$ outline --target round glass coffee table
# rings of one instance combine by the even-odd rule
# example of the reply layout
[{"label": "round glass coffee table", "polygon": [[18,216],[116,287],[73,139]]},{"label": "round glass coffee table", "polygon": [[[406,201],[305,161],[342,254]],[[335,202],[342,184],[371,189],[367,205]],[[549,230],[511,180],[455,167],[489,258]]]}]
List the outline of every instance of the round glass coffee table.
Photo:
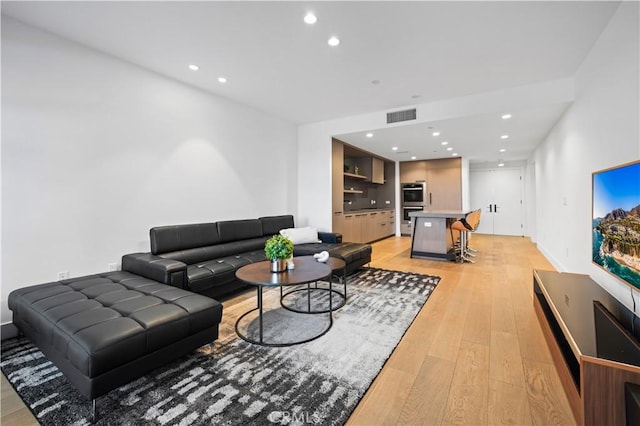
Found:
[{"label": "round glass coffee table", "polygon": [[[313,256],[294,257],[295,269],[277,273],[270,272],[270,260],[258,262],[243,266],[236,271],[236,277],[245,283],[256,286],[257,296],[257,307],[250,310],[241,315],[236,322],[235,329],[238,336],[247,342],[264,346],[277,347],[291,346],[308,342],[317,339],[329,331],[333,324],[332,285],[332,268],[324,263],[317,262]],[[329,298],[328,325],[316,334],[299,340],[283,342],[270,342],[265,340],[263,318],[264,311],[263,300],[263,288],[293,286],[315,282],[328,278],[329,284]],[[240,331],[239,325],[243,319],[256,310],[258,311],[259,334],[257,339],[252,338],[247,334]],[[305,314],[313,314],[314,312],[303,312]]]}]

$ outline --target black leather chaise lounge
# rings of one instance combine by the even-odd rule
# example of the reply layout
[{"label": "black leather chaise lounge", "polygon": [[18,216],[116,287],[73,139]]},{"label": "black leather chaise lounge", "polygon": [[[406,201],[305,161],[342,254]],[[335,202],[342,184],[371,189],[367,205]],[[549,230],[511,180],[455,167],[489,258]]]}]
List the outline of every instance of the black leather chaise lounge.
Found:
[{"label": "black leather chaise lounge", "polygon": [[85,397],[93,401],[94,416],[96,398],[143,375],[149,371],[216,340],[222,315],[222,305],[213,299],[126,272],[110,272],[27,287],[9,293],[8,303],[13,315],[13,324],[28,337]]}]

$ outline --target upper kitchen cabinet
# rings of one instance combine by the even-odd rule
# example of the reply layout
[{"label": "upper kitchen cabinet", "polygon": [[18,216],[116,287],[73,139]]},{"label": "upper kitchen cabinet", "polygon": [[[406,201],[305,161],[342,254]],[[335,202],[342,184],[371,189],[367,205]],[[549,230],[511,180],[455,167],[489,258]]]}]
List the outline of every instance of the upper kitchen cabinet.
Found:
[{"label": "upper kitchen cabinet", "polygon": [[460,210],[462,206],[462,159],[458,157],[452,158],[428,160],[405,162],[400,162],[400,179],[402,183],[421,182],[427,182],[427,198],[425,208],[428,210]]},{"label": "upper kitchen cabinet", "polygon": [[385,184],[385,179],[384,177],[385,173],[384,165],[384,161],[375,157],[371,157],[371,182],[378,184]]},{"label": "upper kitchen cabinet", "polygon": [[425,182],[427,178],[427,170],[426,161],[412,161],[408,162],[400,162],[400,179],[401,183]]},{"label": "upper kitchen cabinet", "polygon": [[462,210],[462,165],[461,158],[454,158],[430,160],[427,161],[427,210]]}]

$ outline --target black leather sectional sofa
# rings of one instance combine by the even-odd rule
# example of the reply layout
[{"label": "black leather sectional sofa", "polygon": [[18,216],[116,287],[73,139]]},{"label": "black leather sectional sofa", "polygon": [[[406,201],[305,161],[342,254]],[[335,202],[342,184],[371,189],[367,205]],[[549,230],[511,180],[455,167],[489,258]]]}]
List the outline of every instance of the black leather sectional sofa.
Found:
[{"label": "black leather sectional sofa", "polygon": [[[122,257],[122,269],[148,278],[215,298],[224,296],[241,288],[246,285],[235,278],[235,270],[247,264],[265,260],[264,247],[266,240],[283,229],[294,228],[294,220],[292,215],[283,215],[244,220],[235,220],[207,223],[154,227],[150,230],[151,252],[129,254]],[[318,238],[322,242],[294,245],[294,256],[310,255],[327,250],[331,256],[343,259],[346,263],[346,274],[350,273],[371,261],[371,246],[367,244],[351,243],[342,243],[340,234],[318,232]]]},{"label": "black leather sectional sofa", "polygon": [[[293,216],[274,216],[255,219],[151,228],[151,253],[128,254],[122,257],[122,271],[98,274],[22,288],[9,293],[8,303],[13,315],[13,322],[65,375],[80,392],[95,403],[97,397],[201,346],[216,341],[222,316],[222,304],[211,298],[231,293],[244,285],[235,278],[235,270],[249,263],[265,260],[264,247],[266,240],[284,228],[294,228]],[[347,274],[371,261],[371,246],[367,244],[342,243],[340,234],[317,233],[322,242],[295,245],[294,255],[309,255],[326,250],[333,256],[345,259]]]}]

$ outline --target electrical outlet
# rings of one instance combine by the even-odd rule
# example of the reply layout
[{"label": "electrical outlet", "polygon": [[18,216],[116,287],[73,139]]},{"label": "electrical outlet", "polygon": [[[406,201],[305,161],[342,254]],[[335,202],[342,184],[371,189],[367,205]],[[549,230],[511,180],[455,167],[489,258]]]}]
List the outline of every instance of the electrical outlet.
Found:
[{"label": "electrical outlet", "polygon": [[69,278],[69,272],[67,271],[61,271],[63,272],[58,272],[57,277],[58,281],[65,280]]},{"label": "electrical outlet", "polygon": [[119,270],[118,263],[109,263],[108,266],[108,271],[110,272],[114,271],[118,271]]}]

